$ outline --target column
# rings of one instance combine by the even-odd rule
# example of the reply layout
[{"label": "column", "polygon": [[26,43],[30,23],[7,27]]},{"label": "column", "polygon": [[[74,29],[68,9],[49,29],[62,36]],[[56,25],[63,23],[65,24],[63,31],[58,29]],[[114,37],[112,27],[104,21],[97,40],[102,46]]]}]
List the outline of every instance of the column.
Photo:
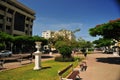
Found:
[{"label": "column", "polygon": [[16,11],[14,11],[12,16],[12,20],[11,31],[11,35],[13,35],[14,27],[15,15]]},{"label": "column", "polygon": [[7,14],[8,8],[6,8],[4,15],[4,20],[3,27],[3,31],[6,32],[6,28],[7,18]]}]

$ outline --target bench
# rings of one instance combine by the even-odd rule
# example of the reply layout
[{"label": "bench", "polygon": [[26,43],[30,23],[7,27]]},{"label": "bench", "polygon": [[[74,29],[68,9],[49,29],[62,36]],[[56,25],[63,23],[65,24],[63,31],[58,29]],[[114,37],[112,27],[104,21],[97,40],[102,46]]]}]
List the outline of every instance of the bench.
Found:
[{"label": "bench", "polygon": [[[73,70],[73,64],[71,64],[64,69],[60,71],[58,71],[58,73],[60,80],[75,80],[77,76],[80,80],[79,71],[80,70]],[[70,69],[71,68],[72,69],[71,73],[65,78],[64,79],[62,75],[66,72],[66,71]]]},{"label": "bench", "polygon": [[81,61],[83,62],[79,65],[81,70],[82,71],[86,71],[87,69],[87,65],[86,61]]}]

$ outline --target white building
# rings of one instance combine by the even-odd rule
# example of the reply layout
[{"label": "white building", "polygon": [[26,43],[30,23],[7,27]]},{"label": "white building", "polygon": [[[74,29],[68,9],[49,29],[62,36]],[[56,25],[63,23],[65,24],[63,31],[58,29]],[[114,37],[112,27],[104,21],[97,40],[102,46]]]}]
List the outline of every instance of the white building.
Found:
[{"label": "white building", "polygon": [[48,31],[43,31],[42,34],[42,38],[43,36],[46,40],[47,39],[54,37],[57,37],[58,35],[62,36],[66,38],[68,37],[69,40],[75,39],[75,35],[71,32],[73,31],[68,30],[64,30],[54,31],[46,30]]},{"label": "white building", "polygon": [[75,39],[75,36],[72,31],[68,30],[58,30],[60,31],[56,31],[54,34],[54,36],[59,35],[69,39],[70,40]]},{"label": "white building", "polygon": [[45,37],[43,38],[48,39],[52,37],[52,34],[53,32],[49,30],[45,31],[42,32],[42,37]]}]

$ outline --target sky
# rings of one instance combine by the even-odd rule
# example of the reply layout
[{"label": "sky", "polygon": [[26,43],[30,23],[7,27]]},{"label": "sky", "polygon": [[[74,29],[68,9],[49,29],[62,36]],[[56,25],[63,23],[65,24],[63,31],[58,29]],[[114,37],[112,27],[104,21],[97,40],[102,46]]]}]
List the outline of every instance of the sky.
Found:
[{"label": "sky", "polygon": [[64,29],[73,31],[80,28],[81,29],[80,31],[75,33],[76,37],[78,38],[82,37],[84,39],[88,41],[93,41],[99,38],[97,37],[91,37],[89,34],[89,30],[90,28],[94,28],[96,25],[106,23],[110,21],[108,20],[114,20],[118,18],[120,18],[120,9],[115,1],[116,0],[17,0],[20,2],[33,10],[34,10],[36,18],[35,18],[33,26],[33,35],[37,35],[41,36],[42,32],[48,30],[57,31],[61,29]]}]

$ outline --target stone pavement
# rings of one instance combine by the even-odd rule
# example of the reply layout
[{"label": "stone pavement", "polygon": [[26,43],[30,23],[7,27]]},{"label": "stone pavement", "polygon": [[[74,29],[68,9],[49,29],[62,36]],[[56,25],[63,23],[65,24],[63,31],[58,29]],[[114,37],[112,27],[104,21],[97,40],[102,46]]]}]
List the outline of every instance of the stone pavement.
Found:
[{"label": "stone pavement", "polygon": [[84,71],[80,72],[80,74],[81,80],[120,80],[120,57],[113,56],[113,54],[103,54],[99,52],[94,53],[96,54],[92,54],[88,55],[88,56],[86,60],[87,64],[88,67],[86,71]]}]

